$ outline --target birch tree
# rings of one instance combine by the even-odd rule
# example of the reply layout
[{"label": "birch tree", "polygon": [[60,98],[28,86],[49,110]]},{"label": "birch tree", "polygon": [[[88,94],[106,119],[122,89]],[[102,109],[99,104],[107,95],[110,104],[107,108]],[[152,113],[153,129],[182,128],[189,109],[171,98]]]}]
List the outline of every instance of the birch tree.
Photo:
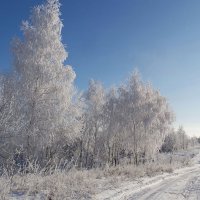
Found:
[{"label": "birch tree", "polygon": [[53,156],[64,143],[73,140],[80,135],[80,125],[78,120],[76,107],[73,104],[74,91],[75,91],[73,83],[76,75],[72,68],[64,65],[65,60],[67,59],[68,55],[62,42],[61,32],[63,25],[60,16],[60,4],[58,0],[46,0],[48,1],[44,4],[34,7],[29,21],[22,22],[23,40],[15,39],[13,43],[14,65],[19,77],[18,86],[20,90],[23,107],[20,111],[20,114],[25,115],[26,127],[23,135],[25,143],[24,144],[28,155],[35,154],[38,150],[44,152],[47,159],[51,159]]},{"label": "birch tree", "polygon": [[159,92],[152,88],[152,86],[143,82],[142,81],[138,73],[139,72],[134,72],[128,80],[128,82],[119,88],[119,101],[118,106],[119,112],[121,116],[120,118],[122,123],[124,139],[125,143],[130,155],[133,154],[134,162],[136,164],[138,164],[141,157],[145,159],[148,157],[152,157],[160,148],[171,126],[173,119],[173,115],[169,107],[167,100],[161,96]]},{"label": "birch tree", "polygon": [[23,115],[19,116],[18,107],[19,109],[18,100],[18,91],[16,87],[16,78],[14,74],[9,74],[11,75],[2,75],[0,78],[0,159],[4,159],[0,162],[6,164],[7,160],[12,159],[18,146],[18,142],[20,139],[20,132],[23,131],[23,127],[22,123],[23,119],[22,120]]},{"label": "birch tree", "polygon": [[102,125],[103,127],[102,120],[102,116],[103,108],[105,101],[105,92],[103,87],[101,83],[97,82],[98,81],[91,80],[89,84],[89,88],[88,89],[85,93],[85,101],[86,105],[85,114],[85,123],[84,138],[86,146],[85,148],[86,150],[86,165],[88,165],[89,153],[90,151],[92,156],[92,160],[90,165],[96,165],[94,164],[98,162],[98,157],[101,153],[98,148],[98,143],[99,137],[102,132]]}]

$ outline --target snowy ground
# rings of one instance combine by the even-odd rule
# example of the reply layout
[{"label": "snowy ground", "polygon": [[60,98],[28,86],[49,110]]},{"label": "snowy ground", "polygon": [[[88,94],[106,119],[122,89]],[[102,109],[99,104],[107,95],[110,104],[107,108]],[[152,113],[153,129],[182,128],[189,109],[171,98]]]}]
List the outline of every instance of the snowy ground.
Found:
[{"label": "snowy ground", "polygon": [[192,167],[183,168],[183,169],[176,170],[171,174],[165,174],[150,178],[143,178],[133,182],[127,182],[122,185],[118,188],[114,190],[107,190],[100,193],[94,197],[94,199],[103,200],[149,200],[174,200],[172,199],[183,200],[187,199],[190,200],[196,200],[200,199],[200,153],[192,159]]},{"label": "snowy ground", "polygon": [[[68,172],[62,171],[56,171],[52,175],[44,176],[40,174],[27,174],[23,176],[19,175],[18,174],[12,177],[0,177],[0,199],[11,200],[44,200],[48,199],[57,200],[86,200],[90,199],[99,200],[134,200],[155,199],[159,200],[188,199],[200,199],[200,147],[197,148],[173,154],[174,165],[169,165],[170,155],[166,154],[159,157],[159,162],[152,165],[139,166],[135,168],[131,165],[115,167],[102,170],[103,169],[84,170],[82,171],[74,169]],[[185,166],[180,164],[185,160],[189,162],[189,167],[187,167],[173,171],[171,167],[175,168]],[[158,165],[162,163],[161,167]]]}]

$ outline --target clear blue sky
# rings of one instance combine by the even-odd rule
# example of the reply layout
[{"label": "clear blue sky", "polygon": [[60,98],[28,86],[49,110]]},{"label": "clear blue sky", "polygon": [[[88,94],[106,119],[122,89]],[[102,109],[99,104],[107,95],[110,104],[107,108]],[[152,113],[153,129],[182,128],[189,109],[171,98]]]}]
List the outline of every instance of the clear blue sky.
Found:
[{"label": "clear blue sky", "polygon": [[[63,36],[63,41],[67,46],[69,54],[68,64],[73,66],[77,74],[76,85],[81,89],[86,89],[89,78],[93,78],[102,81],[106,87],[116,84],[120,84],[136,66],[141,73],[144,80],[151,81],[156,88],[160,89],[161,93],[168,98],[176,114],[177,124],[182,124],[190,135],[200,134],[200,10],[200,0],[61,0],[62,6],[62,18],[64,23]],[[5,72],[10,69],[11,63],[10,43],[13,36],[20,35],[19,27],[22,20],[28,18],[30,10],[34,5],[40,4],[43,0],[2,0],[0,8],[0,34],[1,38],[0,49],[0,71]]]}]

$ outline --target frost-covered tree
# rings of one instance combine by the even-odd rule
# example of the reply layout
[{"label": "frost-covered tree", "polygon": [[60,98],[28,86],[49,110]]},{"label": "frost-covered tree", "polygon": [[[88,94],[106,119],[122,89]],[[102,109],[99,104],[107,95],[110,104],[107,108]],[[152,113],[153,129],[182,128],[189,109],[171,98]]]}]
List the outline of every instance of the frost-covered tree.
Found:
[{"label": "frost-covered tree", "polygon": [[195,137],[190,138],[189,142],[189,146],[194,147],[198,145],[198,138],[194,136]]},{"label": "frost-covered tree", "polygon": [[107,92],[106,99],[103,110],[103,128],[105,140],[104,144],[106,153],[106,162],[111,163],[109,164],[114,165],[119,164],[119,155],[121,150],[123,150],[122,146],[122,142],[124,137],[123,132],[123,128],[121,122],[122,122],[120,110],[120,105],[119,101],[117,88],[113,87]]},{"label": "frost-covered tree", "polygon": [[84,138],[83,142],[85,146],[86,158],[86,162],[87,164],[89,155],[97,163],[96,161],[103,163],[108,163],[112,165],[120,164],[120,160],[126,157],[132,162],[132,161],[136,164],[142,161],[150,160],[154,159],[154,157],[159,150],[166,136],[171,130],[171,125],[173,121],[173,114],[166,99],[156,90],[149,84],[144,83],[139,76],[138,72],[134,72],[125,83],[118,88],[113,88],[105,92],[102,87],[102,85],[94,81],[90,82],[89,88],[86,94],[85,126],[84,133]]},{"label": "frost-covered tree", "polygon": [[144,121],[145,132],[146,132],[146,128],[148,129],[149,135],[150,140],[147,140],[147,143],[145,148],[145,154],[149,154],[150,153],[154,155],[160,148],[167,134],[168,135],[172,130],[172,123],[174,119],[174,115],[170,108],[168,103],[165,97],[162,96],[159,91],[156,90],[151,87],[150,92],[151,95],[149,97],[149,88],[147,91],[147,97],[146,95],[147,100],[146,115]]},{"label": "frost-covered tree", "polygon": [[177,149],[187,149],[189,143],[189,139],[187,135],[186,134],[185,130],[184,130],[183,126],[180,126],[177,131]]},{"label": "frost-covered tree", "polygon": [[5,162],[5,160],[11,158],[14,152],[17,147],[17,145],[16,141],[18,137],[20,132],[23,128],[22,124],[22,120],[21,116],[18,115],[18,108],[17,103],[18,92],[16,87],[15,86],[15,81],[14,76],[5,75],[0,77],[0,159],[3,158]]},{"label": "frost-covered tree", "polygon": [[177,145],[176,147],[177,143],[177,136],[175,132],[172,132],[172,133],[166,136],[163,144],[161,148],[162,153],[163,152],[168,152],[166,153],[171,152],[175,152],[173,151],[177,150]]},{"label": "frost-covered tree", "polygon": [[130,149],[131,153],[133,153],[134,161],[135,164],[139,163],[138,162],[139,151],[139,147],[141,139],[139,139],[143,137],[141,134],[143,133],[141,129],[143,117],[143,111],[142,106],[144,105],[145,97],[144,88],[139,76],[137,72],[134,72],[129,78],[126,84],[125,84],[119,88],[119,98],[122,122],[123,122],[122,126],[124,127],[123,131],[126,138],[125,142],[127,143],[127,149]]},{"label": "frost-covered tree", "polygon": [[98,147],[100,136],[101,136],[103,123],[102,122],[102,116],[103,108],[105,101],[105,92],[103,87],[101,83],[97,82],[98,81],[91,80],[89,83],[89,87],[87,91],[86,91],[84,95],[85,97],[85,104],[86,104],[84,117],[85,121],[84,134],[85,148],[86,154],[85,158],[86,166],[88,165],[89,160],[89,156],[91,157],[90,160],[90,165],[95,165],[98,161],[99,154],[101,154]]},{"label": "frost-covered tree", "polygon": [[62,42],[61,33],[63,25],[60,16],[60,4],[58,0],[47,0],[46,4],[34,7],[29,21],[24,21],[22,25],[23,36],[24,36],[23,40],[15,39],[13,43],[14,65],[19,77],[18,80],[18,85],[21,95],[21,103],[24,107],[20,110],[20,114],[25,115],[25,121],[26,127],[23,132],[24,142],[25,140],[24,147],[29,155],[36,153],[39,151],[45,152],[46,159],[51,159],[56,152],[67,142],[72,141],[79,136],[81,125],[79,121],[79,110],[74,104],[73,98],[75,94],[75,89],[73,83],[76,74],[70,66],[65,66],[64,63],[68,56],[68,55]]},{"label": "frost-covered tree", "polygon": [[145,84],[141,79],[138,72],[134,72],[128,80],[128,82],[119,88],[118,110],[120,110],[119,122],[123,128],[123,131],[120,131],[123,136],[124,143],[126,146],[126,148],[129,152],[130,157],[133,156],[135,165],[139,163],[139,159],[151,158],[160,148],[163,142],[165,137],[170,129],[173,120],[173,116],[168,104],[165,98],[161,96],[159,92],[153,88],[150,84]]},{"label": "frost-covered tree", "polygon": [[162,146],[161,151],[164,152],[172,152],[181,150],[185,150],[190,146],[194,147],[197,143],[197,138],[194,137],[190,138],[189,138],[184,129],[182,126],[180,126],[177,131],[173,131],[168,135],[166,137]]}]

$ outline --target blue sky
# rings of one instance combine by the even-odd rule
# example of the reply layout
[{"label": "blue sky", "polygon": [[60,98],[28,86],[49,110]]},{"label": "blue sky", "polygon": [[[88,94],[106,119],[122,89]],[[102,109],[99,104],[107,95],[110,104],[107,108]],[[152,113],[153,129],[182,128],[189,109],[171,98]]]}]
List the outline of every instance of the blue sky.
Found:
[{"label": "blue sky", "polygon": [[[76,85],[81,89],[86,89],[89,79],[93,78],[102,81],[106,87],[116,84],[120,84],[129,74],[134,68],[138,68],[144,80],[151,81],[155,87],[159,89],[163,95],[167,97],[175,111],[177,120],[176,125],[182,124],[190,135],[200,135],[200,46],[200,0],[89,0],[61,0],[62,5],[61,9],[64,26],[63,33],[63,42],[67,45],[67,49],[69,56],[67,63],[73,66],[77,74]],[[20,35],[20,25],[22,20],[28,18],[30,10],[33,6],[39,4],[44,1],[38,0],[2,0],[0,8],[0,33],[1,37],[0,50],[0,72],[8,72],[12,64],[10,49],[10,44],[12,37]]]}]

